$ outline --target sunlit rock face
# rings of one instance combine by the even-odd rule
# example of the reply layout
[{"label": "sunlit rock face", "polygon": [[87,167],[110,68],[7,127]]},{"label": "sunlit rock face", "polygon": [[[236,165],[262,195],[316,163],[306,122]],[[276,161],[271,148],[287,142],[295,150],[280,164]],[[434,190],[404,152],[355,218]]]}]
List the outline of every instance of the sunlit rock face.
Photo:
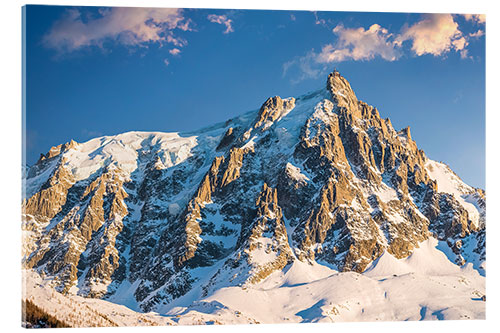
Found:
[{"label": "sunlit rock face", "polygon": [[[322,262],[341,271],[362,272],[385,252],[399,259],[410,256],[419,244],[433,236],[447,244],[458,265],[473,263],[480,272],[485,256],[485,192],[465,184],[444,164],[430,160],[412,139],[409,127],[396,132],[389,119],[383,119],[376,108],[358,100],[348,81],[336,71],[328,76],[325,88],[294,98],[271,97],[257,110],[219,124],[189,134],[132,132],[110,137],[100,137],[84,143],[70,142],[53,148],[26,172],[26,197],[23,201],[24,265],[52,278],[52,285],[62,293],[109,299],[124,285],[143,311],[155,310],[188,293],[196,284],[204,295],[209,295],[222,286],[247,286],[258,283],[295,262],[311,264]],[[202,276],[207,281],[199,286]]]}]

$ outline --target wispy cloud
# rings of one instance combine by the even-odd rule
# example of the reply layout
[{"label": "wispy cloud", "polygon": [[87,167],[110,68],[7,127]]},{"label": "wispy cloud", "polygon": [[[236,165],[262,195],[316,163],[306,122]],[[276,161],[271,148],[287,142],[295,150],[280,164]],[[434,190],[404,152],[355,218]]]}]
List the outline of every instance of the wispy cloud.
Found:
[{"label": "wispy cloud", "polygon": [[326,65],[318,63],[317,59],[318,55],[314,50],[310,50],[305,56],[297,57],[287,62],[283,66],[283,76],[290,74],[291,78],[291,82],[294,84],[306,79],[313,79],[319,77],[324,70],[326,69]]},{"label": "wispy cloud", "polygon": [[187,31],[191,29],[191,21],[185,18],[181,9],[169,8],[116,8],[99,10],[99,16],[88,19],[82,19],[82,12],[77,9],[68,10],[62,18],[55,22],[48,33],[44,35],[42,41],[45,46],[56,50],[61,53],[74,51],[91,46],[103,47],[104,43],[109,41],[128,46],[146,46],[151,43],[170,43],[180,47],[185,46],[188,42],[174,33],[175,30]]},{"label": "wispy cloud", "polygon": [[313,11],[313,12],[315,19],[315,24],[318,25],[326,26],[326,21],[324,19],[320,19],[318,16],[318,15],[316,11]]},{"label": "wispy cloud", "polygon": [[226,34],[233,32],[234,32],[234,30],[232,26],[232,20],[230,19],[225,15],[219,15],[211,14],[207,16],[207,18],[210,22],[220,24],[225,25],[226,29],[223,33]]},{"label": "wispy cloud", "polygon": [[86,129],[82,129],[82,134],[84,137],[85,138],[92,138],[99,137],[103,135],[103,133],[99,131]]}]

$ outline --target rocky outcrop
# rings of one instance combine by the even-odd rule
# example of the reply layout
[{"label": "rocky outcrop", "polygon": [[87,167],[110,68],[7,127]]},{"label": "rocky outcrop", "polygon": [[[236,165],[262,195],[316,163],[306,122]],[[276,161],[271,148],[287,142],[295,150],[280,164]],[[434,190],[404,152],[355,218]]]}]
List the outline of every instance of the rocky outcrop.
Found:
[{"label": "rocky outcrop", "polygon": [[71,172],[64,164],[64,159],[61,160],[51,176],[49,178],[35,194],[27,200],[23,206],[23,213],[34,216],[37,220],[49,220],[59,213],[66,201],[68,190],[72,187],[75,182],[75,180]]},{"label": "rocky outcrop", "polygon": [[276,120],[282,116],[287,112],[294,108],[296,99],[292,98],[284,100],[280,96],[275,96],[266,100],[259,110],[254,127],[255,129],[263,127],[262,128],[263,131],[271,124]]},{"label": "rocky outcrop", "polygon": [[[224,161],[224,157],[216,157],[213,162],[211,168],[202,181],[194,197],[189,203],[186,211],[181,219],[185,224],[184,231],[181,235],[182,244],[177,252],[181,254],[176,260],[176,264],[178,267],[182,266],[185,262],[194,257],[198,245],[201,241],[199,236],[202,231],[198,222],[201,218],[201,210],[206,206],[204,205],[212,201],[212,195],[216,189],[219,170],[221,165]],[[226,182],[228,177],[223,177],[223,185],[225,180]],[[226,172],[224,175],[228,172],[226,168]]]},{"label": "rocky outcrop", "polygon": [[235,147],[230,150],[228,159],[224,166],[224,172],[222,176],[221,185],[223,187],[227,186],[227,185],[235,180],[240,177],[240,170],[242,165],[244,154],[245,156],[246,150],[244,149]]},{"label": "rocky outcrop", "polygon": [[351,87],[349,82],[343,77],[342,77],[338,71],[334,71],[328,75],[326,88],[328,92],[330,92],[332,101],[336,104],[338,108],[350,112],[354,117],[361,118],[361,112],[358,105],[358,100]]},{"label": "rocky outcrop", "polygon": [[[265,278],[275,271],[283,269],[289,262],[292,257],[292,253],[288,243],[288,237],[281,210],[278,204],[277,189],[272,189],[264,182],[262,190],[256,201],[257,212],[250,235],[248,238],[248,246],[245,250],[248,256],[247,261],[253,267],[248,283],[257,283]],[[268,255],[274,253],[274,259],[261,262],[252,256],[258,256],[263,252]]]},{"label": "rocky outcrop", "polygon": [[223,137],[217,147],[216,150],[221,150],[229,146],[235,141],[237,137],[236,132],[233,128],[234,127],[230,127],[225,133]]},{"label": "rocky outcrop", "polygon": [[70,140],[70,142],[56,146],[52,147],[51,148],[46,154],[41,154],[41,155],[38,162],[36,163],[38,164],[46,160],[51,159],[71,149],[75,148],[78,144],[75,140]]},{"label": "rocky outcrop", "polygon": [[[124,202],[128,195],[123,188],[123,178],[120,170],[112,168],[105,171],[98,177],[83,189],[83,193],[76,201],[75,198],[82,189],[79,183],[66,192],[65,201],[68,197],[69,201],[65,203],[65,208],[61,205],[56,213],[47,218],[52,218],[51,224],[46,227],[47,233],[38,240],[38,248],[27,257],[25,267],[42,267],[44,274],[57,275],[58,289],[64,292],[69,291],[78,281],[78,267],[84,266],[87,268],[85,273],[86,285],[92,280],[100,281],[99,285],[111,283],[111,277],[119,265],[120,256],[115,246],[116,236],[121,232],[123,225],[121,221],[128,213],[127,208]],[[103,295],[102,290],[95,292],[92,285],[82,287],[91,296]],[[49,189],[56,190],[63,182],[59,182]],[[33,196],[30,200],[46,192],[42,191]],[[50,246],[54,242],[62,244],[58,247]],[[102,289],[96,284],[96,289]],[[55,177],[50,177],[52,182]],[[74,203],[78,204],[70,208]],[[59,174],[57,170],[55,174]]]}]

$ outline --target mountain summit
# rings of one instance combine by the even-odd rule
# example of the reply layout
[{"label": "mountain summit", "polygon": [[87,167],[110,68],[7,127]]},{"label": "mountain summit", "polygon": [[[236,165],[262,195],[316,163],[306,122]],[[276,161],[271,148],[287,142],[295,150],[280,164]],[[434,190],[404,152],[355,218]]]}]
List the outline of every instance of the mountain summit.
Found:
[{"label": "mountain summit", "polygon": [[[411,272],[416,259],[432,262],[430,252],[439,250],[439,260],[452,260],[450,270],[464,268],[485,274],[485,191],[467,185],[446,165],[429,159],[412,138],[409,127],[396,132],[389,119],[383,119],[376,108],[358,100],[348,81],[336,70],[327,77],[326,88],[295,98],[270,97],[258,110],[193,133],[134,132],[96,138],[84,143],[70,142],[53,148],[27,171],[26,196],[23,202],[23,266],[50,280],[50,285],[62,294],[104,299],[143,311],[168,311],[179,304],[212,299],[223,304],[224,311],[238,307],[222,301],[227,290],[260,290],[300,284],[329,276],[326,272],[337,272],[335,283],[359,276],[363,281],[389,264],[388,276]],[[323,304],[318,302],[318,318],[327,316]],[[257,318],[247,313],[247,318]]]}]

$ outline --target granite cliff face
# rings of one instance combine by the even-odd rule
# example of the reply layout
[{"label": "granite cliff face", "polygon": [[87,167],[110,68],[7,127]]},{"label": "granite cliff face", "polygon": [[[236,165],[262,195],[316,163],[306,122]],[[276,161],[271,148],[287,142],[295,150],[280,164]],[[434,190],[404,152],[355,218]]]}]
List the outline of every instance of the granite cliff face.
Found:
[{"label": "granite cliff face", "polygon": [[211,127],[189,134],[130,132],[111,137],[96,138],[85,143],[70,142],[53,148],[28,170],[26,181],[26,197],[23,202],[23,228],[24,232],[23,265],[53,279],[52,284],[63,293],[110,299],[119,294],[131,295],[138,306],[145,311],[155,310],[197,288],[205,297],[222,286],[245,286],[258,283],[295,261],[309,263],[322,262],[341,271],[362,272],[386,251],[397,258],[407,258],[421,242],[433,236],[447,246],[459,266],[469,262],[484,275],[485,255],[485,192],[468,186],[444,164],[430,160],[412,139],[409,127],[396,132],[389,119],[382,119],[377,109],[357,99],[348,81],[336,71],[328,76],[326,88],[300,97],[283,99],[278,96],[267,99],[260,109]]}]

